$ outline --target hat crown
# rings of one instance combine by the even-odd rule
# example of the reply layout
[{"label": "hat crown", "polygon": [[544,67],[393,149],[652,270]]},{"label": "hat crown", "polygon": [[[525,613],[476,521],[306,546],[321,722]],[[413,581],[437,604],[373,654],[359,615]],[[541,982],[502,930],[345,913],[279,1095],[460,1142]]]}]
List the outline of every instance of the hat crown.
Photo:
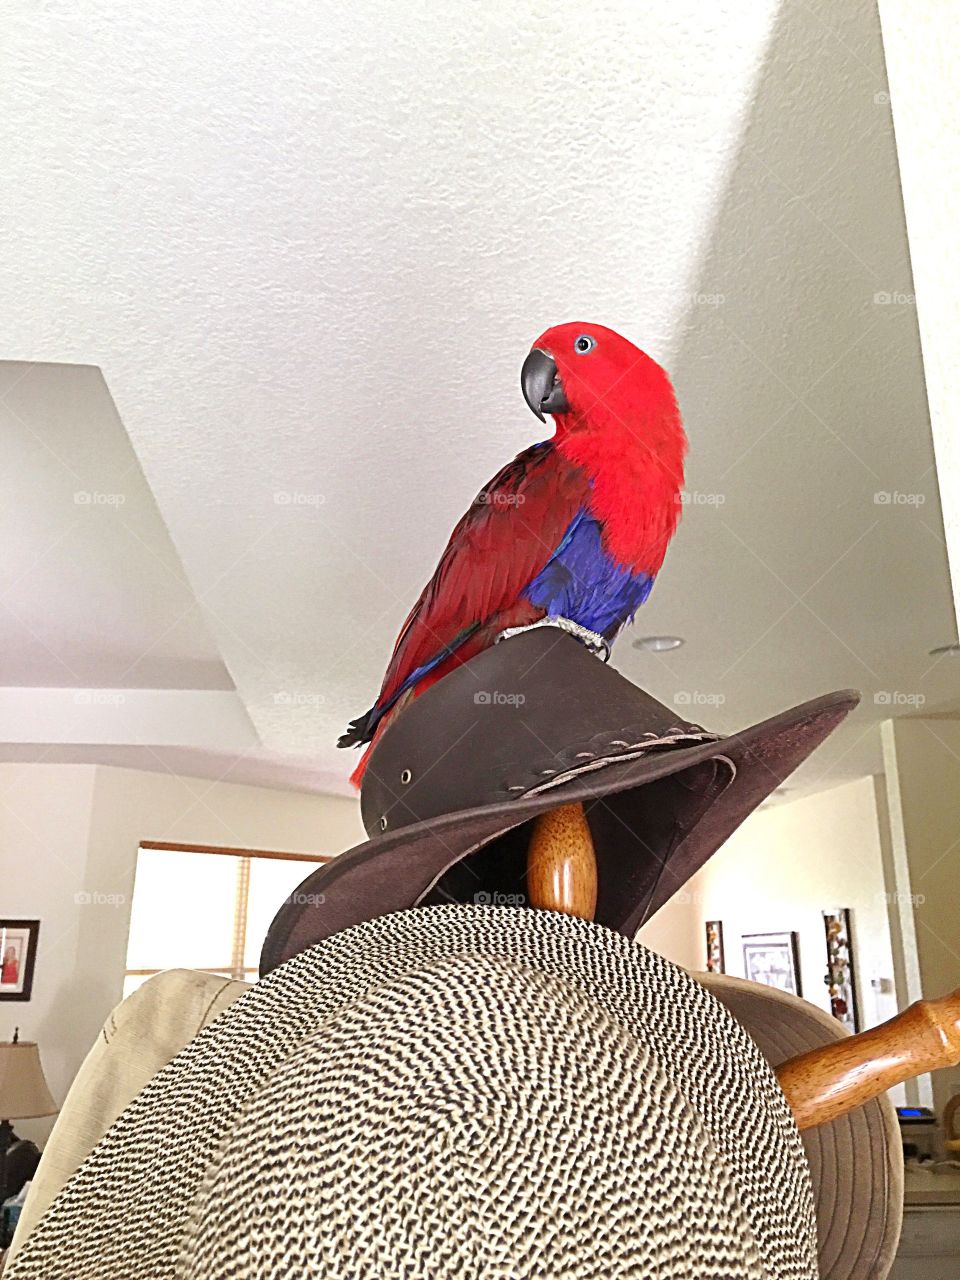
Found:
[{"label": "hat crown", "polygon": [[[563,1276],[575,1280],[658,1274],[676,1279],[759,1280],[770,1273],[760,1258],[766,1230],[736,1162],[713,1141],[708,1122],[671,1078],[670,1066],[627,1020],[615,1017],[571,981],[480,950],[389,972],[298,1042],[226,1125],[190,1214],[176,1280],[223,1280],[238,1276],[387,1276],[459,1278]],[[784,1170],[803,1197],[803,1170],[770,1116]],[[812,1258],[812,1223],[795,1233],[801,1251]],[[793,1273],[807,1280],[809,1265]]]},{"label": "hat crown", "polygon": [[597,768],[601,762],[713,740],[718,737],[687,721],[591,654],[579,641],[552,627],[541,627],[524,632],[487,649],[451,673],[401,710],[370,755],[360,793],[364,827],[371,836],[438,816],[518,799]]}]

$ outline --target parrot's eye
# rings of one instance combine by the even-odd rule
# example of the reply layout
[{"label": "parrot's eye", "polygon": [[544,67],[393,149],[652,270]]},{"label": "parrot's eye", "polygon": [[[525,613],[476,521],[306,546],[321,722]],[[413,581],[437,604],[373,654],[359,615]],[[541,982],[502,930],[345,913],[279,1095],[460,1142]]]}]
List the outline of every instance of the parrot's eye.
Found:
[{"label": "parrot's eye", "polygon": [[574,344],[575,351],[580,354],[586,354],[593,350],[597,345],[596,341],[592,336],[584,334],[577,337]]}]

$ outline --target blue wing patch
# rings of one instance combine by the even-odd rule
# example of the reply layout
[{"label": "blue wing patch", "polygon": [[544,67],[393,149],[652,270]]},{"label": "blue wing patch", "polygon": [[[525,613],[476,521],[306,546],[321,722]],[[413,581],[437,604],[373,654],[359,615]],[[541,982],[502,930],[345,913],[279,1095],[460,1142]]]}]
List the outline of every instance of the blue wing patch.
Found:
[{"label": "blue wing patch", "polygon": [[548,616],[563,616],[611,640],[648,597],[653,586],[654,575],[633,572],[615,563],[603,546],[600,524],[589,512],[581,509],[571,522],[551,559],[530,583],[524,594],[533,605],[544,610]]}]

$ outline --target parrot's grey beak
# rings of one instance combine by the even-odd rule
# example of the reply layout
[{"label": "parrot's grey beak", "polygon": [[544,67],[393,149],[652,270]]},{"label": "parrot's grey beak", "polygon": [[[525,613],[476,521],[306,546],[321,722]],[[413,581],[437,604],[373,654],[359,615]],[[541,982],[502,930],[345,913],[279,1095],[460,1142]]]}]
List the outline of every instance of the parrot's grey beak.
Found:
[{"label": "parrot's grey beak", "polygon": [[545,421],[545,413],[555,414],[570,411],[554,359],[550,354],[538,348],[533,348],[524,361],[521,372],[521,387],[527,404],[540,420]]}]

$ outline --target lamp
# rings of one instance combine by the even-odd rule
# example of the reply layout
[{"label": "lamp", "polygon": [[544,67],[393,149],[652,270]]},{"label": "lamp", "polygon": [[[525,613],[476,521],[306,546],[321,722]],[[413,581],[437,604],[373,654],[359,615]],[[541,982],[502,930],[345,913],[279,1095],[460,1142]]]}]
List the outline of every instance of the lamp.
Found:
[{"label": "lamp", "polygon": [[0,1194],[7,1196],[7,1157],[10,1147],[18,1140],[9,1120],[54,1115],[58,1109],[45,1080],[37,1043],[19,1040],[19,1029],[15,1029],[12,1042],[0,1042]]}]

